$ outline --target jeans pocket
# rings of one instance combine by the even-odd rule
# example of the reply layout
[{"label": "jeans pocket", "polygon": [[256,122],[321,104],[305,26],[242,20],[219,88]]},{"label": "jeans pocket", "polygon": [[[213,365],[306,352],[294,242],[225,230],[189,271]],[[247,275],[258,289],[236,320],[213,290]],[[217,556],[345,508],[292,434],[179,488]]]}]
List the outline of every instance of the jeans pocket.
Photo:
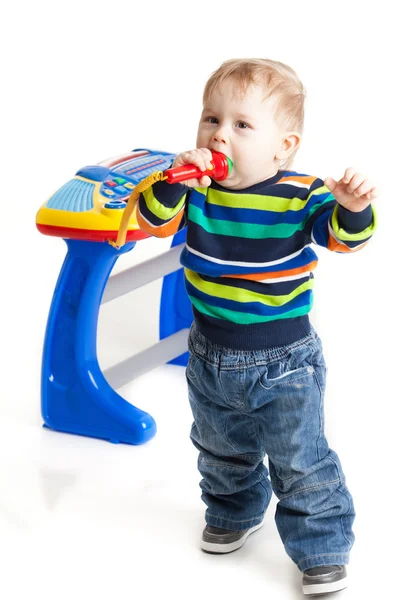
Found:
[{"label": "jeans pocket", "polygon": [[298,368],[292,369],[285,363],[274,363],[276,364],[267,365],[262,369],[259,368],[259,383],[262,388],[269,389],[277,385],[287,385],[292,383],[299,379],[312,376],[314,375],[314,368],[310,365],[302,366]]}]

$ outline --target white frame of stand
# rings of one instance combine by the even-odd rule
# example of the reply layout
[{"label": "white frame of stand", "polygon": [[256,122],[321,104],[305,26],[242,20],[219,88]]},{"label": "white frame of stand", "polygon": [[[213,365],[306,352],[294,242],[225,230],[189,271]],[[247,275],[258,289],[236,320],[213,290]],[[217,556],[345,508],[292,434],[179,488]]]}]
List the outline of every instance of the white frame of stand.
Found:
[{"label": "white frame of stand", "polygon": [[[164,364],[188,351],[188,340],[189,328],[184,328],[160,341],[148,348],[107,369],[103,373],[110,385],[115,389],[119,388],[151,370]],[[168,250],[161,255],[147,260],[110,277],[105,288],[101,304],[107,303],[118,297],[129,293],[147,284],[182,268],[179,259],[185,244],[183,243]]]}]

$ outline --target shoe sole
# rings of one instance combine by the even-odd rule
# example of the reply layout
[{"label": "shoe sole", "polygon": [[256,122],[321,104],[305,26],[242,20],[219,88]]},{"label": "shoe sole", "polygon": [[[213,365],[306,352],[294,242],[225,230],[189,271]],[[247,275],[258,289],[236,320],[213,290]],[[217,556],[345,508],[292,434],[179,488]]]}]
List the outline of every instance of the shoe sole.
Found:
[{"label": "shoe sole", "polygon": [[346,577],[337,581],[333,582],[318,584],[303,585],[303,591],[304,595],[311,596],[317,596],[330,593],[336,592],[344,589],[348,587],[348,577]]},{"label": "shoe sole", "polygon": [[209,542],[202,540],[201,543],[201,549],[207,553],[214,554],[223,554],[232,552],[240,548],[245,542],[249,535],[259,529],[263,526],[263,521],[261,523],[251,528],[239,539],[233,542],[226,544],[220,544]]}]

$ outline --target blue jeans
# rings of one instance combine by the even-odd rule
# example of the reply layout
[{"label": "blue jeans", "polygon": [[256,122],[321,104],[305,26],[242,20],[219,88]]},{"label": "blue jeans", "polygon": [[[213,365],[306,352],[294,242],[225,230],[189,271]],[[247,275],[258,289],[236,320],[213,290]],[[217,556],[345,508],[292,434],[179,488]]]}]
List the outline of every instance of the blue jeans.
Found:
[{"label": "blue jeans", "polygon": [[[194,418],[190,438],[199,451],[198,468],[203,478],[200,485],[206,507],[206,524],[229,530],[249,529],[262,521],[273,491],[279,500],[275,517],[278,530],[286,551],[301,571],[317,566],[348,563],[350,550],[354,541],[352,526],[355,516],[352,498],[345,484],[345,478],[337,454],[329,448],[324,433],[324,414],[323,407],[326,373],[321,341],[313,328],[308,336],[287,346],[255,351],[240,351],[224,348],[210,342],[198,331],[194,322],[189,337],[190,358],[186,371],[190,402]],[[267,454],[270,474],[263,462]]]}]

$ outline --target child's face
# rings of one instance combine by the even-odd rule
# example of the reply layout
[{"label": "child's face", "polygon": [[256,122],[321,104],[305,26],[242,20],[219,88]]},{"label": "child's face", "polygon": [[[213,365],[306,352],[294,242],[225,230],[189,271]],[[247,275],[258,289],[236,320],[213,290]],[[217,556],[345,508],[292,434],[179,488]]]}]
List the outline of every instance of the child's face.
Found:
[{"label": "child's face", "polygon": [[275,174],[279,167],[280,160],[275,157],[281,146],[283,133],[276,121],[271,98],[264,99],[265,93],[263,89],[257,85],[250,85],[245,95],[241,94],[233,80],[227,79],[222,84],[208,99],[204,107],[198,128],[197,143],[197,148],[206,148],[224,153],[232,160],[233,166],[231,174],[220,184],[229,189],[242,189],[260,182]]}]

